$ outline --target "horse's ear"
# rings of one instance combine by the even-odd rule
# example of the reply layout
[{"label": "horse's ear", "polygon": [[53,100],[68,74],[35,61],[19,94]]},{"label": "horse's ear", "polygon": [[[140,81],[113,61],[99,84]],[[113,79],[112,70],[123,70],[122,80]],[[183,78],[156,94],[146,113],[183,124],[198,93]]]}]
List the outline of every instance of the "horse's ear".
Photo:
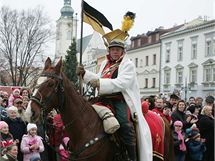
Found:
[{"label": "horse's ear", "polygon": [[48,57],[45,62],[44,70],[48,69],[51,65],[51,59]]},{"label": "horse's ear", "polygon": [[58,74],[60,74],[62,70],[62,56],[56,65],[55,68],[55,69]]}]

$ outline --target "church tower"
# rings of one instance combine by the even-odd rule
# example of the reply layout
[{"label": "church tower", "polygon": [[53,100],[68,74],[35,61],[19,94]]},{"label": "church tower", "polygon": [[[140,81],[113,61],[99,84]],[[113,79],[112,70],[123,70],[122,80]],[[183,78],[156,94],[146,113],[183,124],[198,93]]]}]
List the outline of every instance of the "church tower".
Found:
[{"label": "church tower", "polygon": [[66,52],[71,44],[71,43],[73,39],[77,40],[77,13],[74,17],[74,11],[72,7],[71,6],[71,0],[64,0],[64,5],[60,11],[61,13],[61,17],[57,20],[56,29],[56,43],[55,58],[57,59],[61,57],[65,58]]}]

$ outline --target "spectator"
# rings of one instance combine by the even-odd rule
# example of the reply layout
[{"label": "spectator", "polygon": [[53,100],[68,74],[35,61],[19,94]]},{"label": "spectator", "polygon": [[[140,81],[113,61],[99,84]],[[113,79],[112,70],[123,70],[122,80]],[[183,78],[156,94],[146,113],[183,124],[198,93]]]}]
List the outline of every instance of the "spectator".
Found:
[{"label": "spectator", "polygon": [[206,150],[204,156],[204,161],[214,161],[214,118],[212,114],[212,106],[205,105],[207,106],[204,106],[201,112],[202,115],[198,123],[201,136],[207,140],[205,142],[206,146]]},{"label": "spectator", "polygon": [[174,93],[170,95],[170,99],[169,102],[171,106],[172,111],[174,111],[176,108],[176,106],[179,100],[179,97],[175,94]]},{"label": "spectator", "polygon": [[20,90],[16,88],[17,89],[14,89],[8,100],[8,106],[12,106],[14,102],[15,99],[17,98],[21,98],[20,94]]},{"label": "spectator", "polygon": [[13,104],[13,106],[17,107],[18,110],[17,117],[21,118],[23,122],[26,122],[25,111],[24,107],[23,106],[23,102],[22,98],[18,98],[20,97],[16,98],[15,97]]},{"label": "spectator", "polygon": [[[16,144],[11,144],[11,145],[6,147],[4,150],[4,154],[2,158],[1,157],[1,161],[19,161],[17,160],[18,148]],[[23,160],[18,160],[21,161]]]},{"label": "spectator", "polygon": [[183,124],[183,129],[185,130],[187,128],[191,127],[193,123],[195,123],[199,120],[193,119],[189,116],[188,117],[185,113],[186,106],[184,101],[182,100],[181,100],[177,103],[176,110],[172,113],[171,117],[172,117],[173,124],[176,121],[181,121]]},{"label": "spectator", "polygon": [[68,147],[69,137],[64,137],[62,141],[62,142],[59,147],[60,161],[68,161],[69,155]]},{"label": "spectator", "polygon": [[0,97],[0,113],[1,117],[0,115],[0,120],[8,115],[7,114],[5,107],[3,105],[3,99],[4,98]]},{"label": "spectator", "polygon": [[191,105],[191,104],[195,104],[195,97],[191,96],[189,99],[189,100],[188,104]]},{"label": "spectator", "polygon": [[180,121],[175,121],[174,124],[174,131],[173,133],[174,145],[175,161],[184,161],[185,159],[186,150],[185,139],[185,134],[182,129],[183,125],[184,124]]},{"label": "spectator", "polygon": [[30,98],[30,93],[29,89],[25,88],[23,88],[20,90],[20,94],[22,97],[26,97]]},{"label": "spectator", "polygon": [[22,161],[22,153],[20,151],[20,147],[19,145],[21,141],[22,137],[26,132],[26,126],[24,122],[19,118],[17,117],[18,109],[14,106],[12,106],[7,109],[7,113],[8,117],[7,116],[4,120],[9,126],[9,130],[12,135],[13,135],[15,141],[16,139],[18,143],[18,152],[19,150],[18,156],[18,160]]},{"label": "spectator", "polygon": [[24,154],[23,161],[29,161],[30,159],[35,157],[40,158],[40,153],[44,151],[44,146],[41,137],[37,135],[37,128],[36,124],[30,123],[28,123],[27,127],[27,131],[28,131],[27,135],[23,135],[21,145],[21,150],[23,153]]},{"label": "spectator", "polygon": [[13,144],[14,140],[13,141],[13,137],[11,133],[9,133],[9,129],[8,124],[4,121],[0,121],[0,144],[1,152],[2,152],[4,148],[12,144]]},{"label": "spectator", "polygon": [[202,161],[204,152],[205,152],[206,148],[205,143],[204,144],[205,140],[206,139],[201,139],[201,134],[200,136],[199,130],[198,128],[194,128],[190,129],[190,128],[186,130],[187,136],[188,134],[187,145],[188,151],[188,155],[190,159],[190,161]]}]

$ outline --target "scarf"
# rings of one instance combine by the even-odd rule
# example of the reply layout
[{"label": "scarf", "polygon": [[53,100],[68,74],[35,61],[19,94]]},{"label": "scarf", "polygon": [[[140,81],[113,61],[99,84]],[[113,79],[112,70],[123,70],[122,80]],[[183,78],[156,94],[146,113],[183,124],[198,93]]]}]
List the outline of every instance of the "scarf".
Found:
[{"label": "scarf", "polygon": [[184,135],[183,137],[182,131],[176,131],[176,132],[178,135],[178,139],[181,140],[182,140],[182,142],[179,146],[180,150],[182,151],[186,151],[186,146],[184,140]]}]

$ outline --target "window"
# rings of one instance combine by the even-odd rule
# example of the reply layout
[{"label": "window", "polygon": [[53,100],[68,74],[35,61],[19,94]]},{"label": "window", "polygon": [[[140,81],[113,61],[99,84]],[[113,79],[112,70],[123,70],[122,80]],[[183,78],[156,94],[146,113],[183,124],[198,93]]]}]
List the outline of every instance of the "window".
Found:
[{"label": "window", "polygon": [[156,65],[156,54],[153,54],[153,65]]},{"label": "window", "polygon": [[170,84],[170,70],[166,70],[165,72],[164,70],[164,84]]},{"label": "window", "polygon": [[134,48],[134,41],[132,41],[131,44],[131,48]]},{"label": "window", "polygon": [[212,71],[210,67],[208,67],[204,69],[205,75],[205,81],[207,82],[211,81],[211,73]]},{"label": "window", "polygon": [[156,78],[153,78],[152,81],[152,88],[155,88],[156,86]]},{"label": "window", "polygon": [[192,37],[191,40],[191,59],[197,59],[197,35],[196,37]]},{"label": "window", "polygon": [[183,69],[176,69],[176,83],[178,84],[182,84],[183,82]]},{"label": "window", "polygon": [[156,41],[159,41],[159,33],[157,33],[156,36]]},{"label": "window", "polygon": [[203,62],[203,82],[215,82],[215,61],[212,59],[207,60],[204,64]]},{"label": "window", "polygon": [[137,69],[138,67],[138,58],[135,58],[135,65]]},{"label": "window", "polygon": [[196,83],[197,81],[197,68],[190,68],[190,82]]},{"label": "window", "polygon": [[206,56],[211,56],[212,54],[212,44],[211,40],[207,40],[206,43]]},{"label": "window", "polygon": [[145,88],[148,88],[148,78],[145,78]]},{"label": "window", "polygon": [[145,64],[146,62],[145,66],[148,66],[149,65],[148,61],[149,63],[149,58],[150,57],[146,56],[146,60]]},{"label": "window", "polygon": [[151,43],[152,39],[152,37],[150,35],[148,38],[148,43]]},{"label": "window", "polygon": [[138,39],[138,47],[142,46],[141,45],[141,39]]},{"label": "window", "polygon": [[166,46],[165,59],[165,61],[166,63],[170,62],[171,46],[171,43],[167,43]]},{"label": "window", "polygon": [[182,61],[183,57],[183,40],[179,40],[178,43],[178,54],[177,59],[178,61]]},{"label": "window", "polygon": [[212,32],[205,34],[205,56],[214,56],[215,54],[215,32]]}]

